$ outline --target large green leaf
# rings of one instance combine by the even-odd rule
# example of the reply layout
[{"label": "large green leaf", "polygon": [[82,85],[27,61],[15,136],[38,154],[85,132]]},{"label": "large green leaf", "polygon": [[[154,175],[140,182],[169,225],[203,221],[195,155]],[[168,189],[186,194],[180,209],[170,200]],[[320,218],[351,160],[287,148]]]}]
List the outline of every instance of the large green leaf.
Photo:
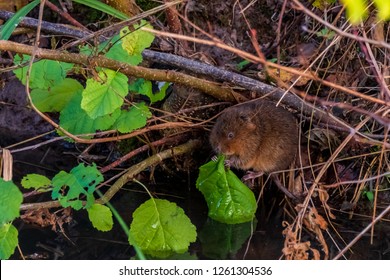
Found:
[{"label": "large green leaf", "polygon": [[136,129],[144,127],[146,124],[147,119],[152,116],[151,112],[150,112],[148,107],[143,103],[140,103],[133,106],[127,111],[122,111],[121,114],[114,125],[114,129],[115,128],[122,133],[128,133]]},{"label": "large green leaf", "polygon": [[24,176],[21,182],[21,184],[24,188],[28,189],[32,188],[36,190],[42,191],[46,191],[47,188],[51,186],[51,180],[46,177],[42,175],[36,174],[29,174],[25,176]]},{"label": "large green leaf", "polygon": [[86,87],[82,94],[81,108],[86,111],[89,117],[95,119],[98,117],[113,113],[117,109],[121,107],[128,92],[128,86],[127,84],[128,80],[127,76],[119,72],[107,69],[105,69],[99,72],[99,82],[92,78],[88,79]]},{"label": "large green leaf", "polygon": [[[91,207],[95,200],[93,194],[97,185],[103,181],[103,176],[97,169],[95,163],[91,166],[84,166],[84,164],[80,164],[69,172],[61,171],[52,179],[53,188],[52,195],[52,199],[58,199],[61,205],[64,207],[70,206],[76,210],[83,208],[87,209]],[[83,196],[86,196],[86,204],[83,206]]]},{"label": "large green leaf", "polygon": [[90,118],[87,114],[81,107],[81,101],[82,97],[81,94],[76,94],[64,109],[60,112],[60,126],[75,135],[80,134],[95,133],[97,129],[102,130],[107,129],[113,125],[121,113],[120,109],[115,110],[112,114],[108,114],[104,116],[99,117],[95,119]]},{"label": "large green leaf", "polygon": [[23,200],[23,196],[21,192],[17,186],[11,181],[4,181],[0,176],[0,226],[13,220],[18,217],[19,217],[20,213],[19,209],[21,204]]},{"label": "large green leaf", "polygon": [[15,249],[18,244],[18,232],[16,228],[10,223],[0,225],[0,259],[2,260],[7,259],[13,254]]},{"label": "large green leaf", "polygon": [[112,214],[111,210],[107,206],[99,204],[93,204],[88,210],[87,208],[89,218],[95,228],[101,231],[108,231],[112,229],[113,225],[113,221]]},{"label": "large green leaf", "polygon": [[[58,84],[65,78],[68,71],[73,68],[73,64],[50,60],[44,59],[37,62],[33,63],[30,77],[30,82],[29,86],[33,89],[47,89],[52,87]],[[17,77],[25,86],[26,80],[28,68],[28,65],[21,68],[14,70],[14,72]],[[22,58],[19,55],[14,57],[14,63],[17,65],[23,65],[30,60],[30,56],[24,54]]]},{"label": "large green leaf", "polygon": [[200,167],[200,173],[195,186],[201,191],[205,198],[208,205],[209,212],[208,214],[211,218],[223,223],[232,224],[247,222],[253,220],[257,207],[256,200],[252,191],[244,184],[240,180],[231,170],[225,170],[224,161],[224,157],[220,156],[216,162],[212,161]]},{"label": "large green leaf", "polygon": [[156,199],[150,199],[139,206],[133,214],[133,220],[130,226],[130,234],[133,238],[134,242],[139,246],[144,253],[155,257],[164,258],[175,253],[183,253],[187,251],[190,243],[196,241],[196,229],[182,209],[175,204],[166,200]]},{"label": "large green leaf", "polygon": [[40,111],[45,112],[58,112],[62,110],[69,102],[75,94],[81,94],[84,88],[77,80],[67,78],[61,81],[52,87],[45,89],[35,89],[31,91],[32,100],[34,104]]}]

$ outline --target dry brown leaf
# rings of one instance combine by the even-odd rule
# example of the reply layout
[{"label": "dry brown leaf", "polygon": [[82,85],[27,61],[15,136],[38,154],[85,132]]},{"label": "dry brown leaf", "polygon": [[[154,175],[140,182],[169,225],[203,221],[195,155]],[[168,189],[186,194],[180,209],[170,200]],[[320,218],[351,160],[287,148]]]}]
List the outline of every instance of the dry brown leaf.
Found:
[{"label": "dry brown leaf", "polygon": [[[298,79],[299,75],[293,74],[281,69],[272,68],[268,67],[267,69],[267,73],[270,78],[274,81],[276,81],[281,80],[282,82],[291,84],[292,83],[297,86],[303,86],[307,84],[310,80],[310,79],[305,77],[301,77]],[[299,79],[298,80],[298,81],[295,80]]]},{"label": "dry brown leaf", "polygon": [[320,187],[318,190],[319,196],[320,199],[323,204],[323,205],[327,211],[328,216],[332,219],[336,219],[335,215],[332,214],[330,206],[327,203],[329,196],[328,192]]},{"label": "dry brown leaf", "polygon": [[28,4],[29,1],[27,0],[10,0],[6,1],[1,1],[0,4],[0,10],[5,10],[7,11],[14,12],[18,10],[24,6]]},{"label": "dry brown leaf", "polygon": [[13,158],[11,154],[8,149],[3,149],[3,152],[1,157],[0,158],[0,174],[5,181],[11,181],[13,177],[13,168],[12,170],[13,162]]},{"label": "dry brown leaf", "polygon": [[[71,210],[69,207],[57,212],[52,213],[47,209],[39,209],[26,211],[21,217],[25,223],[29,223],[37,225],[44,227],[51,226],[52,231],[57,231],[57,225],[62,231],[63,227],[63,224],[68,223],[68,224],[72,221]],[[58,212],[62,212],[62,216],[58,215]]]}]

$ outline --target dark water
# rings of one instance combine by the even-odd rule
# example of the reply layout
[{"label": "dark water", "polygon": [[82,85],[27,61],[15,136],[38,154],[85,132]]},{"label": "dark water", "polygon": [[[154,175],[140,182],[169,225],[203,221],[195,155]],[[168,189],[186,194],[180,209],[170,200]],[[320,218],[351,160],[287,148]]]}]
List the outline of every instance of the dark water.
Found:
[{"label": "dark water", "polygon": [[[168,176],[162,170],[157,168],[152,181],[149,180],[149,170],[142,173],[141,180],[148,188],[156,198],[165,199],[175,203],[183,209],[197,229],[197,241],[190,246],[189,253],[171,258],[180,259],[277,259],[282,258],[282,251],[284,243],[282,220],[290,220],[284,209],[290,209],[284,202],[283,195],[273,186],[266,186],[264,196],[260,199],[256,219],[251,223],[232,225],[221,224],[212,220],[207,217],[207,206],[202,195],[195,187],[195,183],[197,175],[196,171],[189,175],[179,173],[174,176]],[[127,242],[127,237],[116,221],[113,229],[108,232],[100,232],[93,228],[88,218],[85,210],[71,212],[71,220],[63,224],[62,228],[57,225],[54,230],[49,226],[44,228],[31,224],[26,224],[18,218],[14,223],[19,231],[20,248],[26,258],[33,259],[129,259],[135,256],[135,252]],[[69,171],[80,162],[74,155],[78,155],[80,146],[69,144],[64,145],[56,143],[33,150],[14,154],[14,182],[18,185],[23,176],[30,173],[41,174],[51,178],[61,170]],[[382,222],[376,228],[373,246],[369,241],[369,234],[365,235],[345,256],[349,259],[390,259],[389,227],[387,222]],[[130,226],[132,214],[137,207],[150,198],[147,193],[138,184],[128,184],[114,196],[111,202],[126,223]],[[370,220],[362,219],[349,220],[348,216],[340,214],[334,224],[342,237],[347,241],[353,239]],[[337,234],[329,227],[330,234],[323,233],[328,243],[331,257],[338,253],[338,249],[331,240],[330,235],[334,238]],[[321,252],[321,248],[316,240],[314,235],[304,230],[302,234],[302,241],[311,241],[312,246]],[[26,202],[38,202],[51,200],[48,194],[41,194],[26,199]],[[63,209],[50,209],[50,213],[56,213],[61,220],[69,217],[69,213],[63,213]],[[20,254],[17,249],[11,259],[21,259]],[[105,179],[111,178],[118,170],[109,174],[105,174]],[[336,239],[338,246],[343,247],[341,239]],[[256,189],[254,194],[259,195]]]}]

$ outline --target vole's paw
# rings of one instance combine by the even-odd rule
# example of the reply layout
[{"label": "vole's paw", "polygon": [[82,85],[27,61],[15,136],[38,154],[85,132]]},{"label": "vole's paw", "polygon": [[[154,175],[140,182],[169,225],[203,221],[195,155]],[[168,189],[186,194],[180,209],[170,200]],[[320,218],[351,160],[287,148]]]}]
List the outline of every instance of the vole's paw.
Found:
[{"label": "vole's paw", "polygon": [[265,173],[263,172],[259,172],[249,171],[242,177],[242,181],[246,181],[250,180],[255,181],[253,180],[263,175]]}]

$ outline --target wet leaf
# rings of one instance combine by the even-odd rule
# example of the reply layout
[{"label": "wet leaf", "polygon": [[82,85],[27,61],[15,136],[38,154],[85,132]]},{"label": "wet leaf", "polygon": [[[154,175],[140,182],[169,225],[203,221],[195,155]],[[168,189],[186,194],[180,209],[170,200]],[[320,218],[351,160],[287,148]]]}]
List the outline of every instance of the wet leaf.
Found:
[{"label": "wet leaf", "polygon": [[[160,199],[149,199],[135,210],[133,214],[133,220],[130,226],[130,234],[135,242],[145,254],[151,255],[155,257],[165,258],[175,253],[183,253],[187,251],[190,243],[196,241],[196,229],[184,212],[182,208],[178,207],[175,203]],[[129,241],[132,246],[131,241]]]},{"label": "wet leaf", "polygon": [[110,209],[107,206],[99,204],[93,204],[88,210],[87,208],[89,218],[95,228],[101,231],[107,231],[111,230],[113,226],[113,222],[112,213]]},{"label": "wet leaf", "polygon": [[213,259],[226,259],[230,256],[236,254],[238,250],[242,247],[245,242],[250,236],[254,228],[256,228],[257,221],[256,220],[249,222],[237,224],[231,224],[221,223],[216,221],[212,219],[208,219],[199,234],[199,239],[202,245],[202,254],[208,258]]},{"label": "wet leaf", "polygon": [[200,173],[196,183],[197,188],[201,191],[205,198],[209,209],[209,217],[223,223],[231,224],[242,223],[250,221],[253,219],[257,208],[256,200],[252,191],[244,184],[240,180],[231,170],[225,170],[224,161],[224,157],[220,156],[216,162],[212,161],[200,167]]}]

